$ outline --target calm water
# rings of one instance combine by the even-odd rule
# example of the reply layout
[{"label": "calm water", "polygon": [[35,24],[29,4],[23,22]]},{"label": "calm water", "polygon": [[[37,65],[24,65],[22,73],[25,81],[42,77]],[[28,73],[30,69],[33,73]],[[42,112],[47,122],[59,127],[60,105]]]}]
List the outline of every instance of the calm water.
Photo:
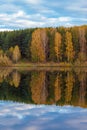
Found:
[{"label": "calm water", "polygon": [[72,70],[67,68],[67,69],[60,68],[60,69],[56,68],[48,69],[50,68],[38,69],[36,68],[32,69],[19,70],[8,68],[2,68],[4,69],[0,69],[0,130],[87,130],[87,69],[78,69]]}]

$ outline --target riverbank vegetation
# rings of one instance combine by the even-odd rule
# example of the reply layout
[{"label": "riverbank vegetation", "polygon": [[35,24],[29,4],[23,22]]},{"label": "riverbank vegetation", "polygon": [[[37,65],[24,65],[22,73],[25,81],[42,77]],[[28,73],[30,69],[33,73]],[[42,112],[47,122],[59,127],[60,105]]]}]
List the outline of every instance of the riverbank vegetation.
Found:
[{"label": "riverbank vegetation", "polygon": [[42,66],[73,66],[71,65],[78,66],[82,66],[87,65],[87,25],[83,25],[85,26],[66,27],[62,27],[50,28],[52,27],[46,28],[37,28],[20,30],[10,31],[0,32],[0,66],[22,66],[20,65],[27,66],[33,66],[31,65]]}]

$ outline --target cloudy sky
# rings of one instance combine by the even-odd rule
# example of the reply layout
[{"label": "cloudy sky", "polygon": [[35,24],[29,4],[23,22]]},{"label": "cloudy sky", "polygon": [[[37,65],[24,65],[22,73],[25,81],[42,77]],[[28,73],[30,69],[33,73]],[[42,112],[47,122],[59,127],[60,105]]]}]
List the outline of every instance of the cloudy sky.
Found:
[{"label": "cloudy sky", "polygon": [[78,25],[87,24],[87,1],[85,0],[0,0],[0,31],[6,30],[10,30],[23,28],[38,27],[43,27],[54,26],[52,27],[59,26],[69,26]]}]

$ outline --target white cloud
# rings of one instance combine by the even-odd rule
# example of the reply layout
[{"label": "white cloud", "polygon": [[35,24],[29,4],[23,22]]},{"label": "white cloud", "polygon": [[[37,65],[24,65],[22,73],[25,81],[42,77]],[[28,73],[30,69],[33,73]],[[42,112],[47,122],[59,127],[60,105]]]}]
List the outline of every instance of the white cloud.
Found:
[{"label": "white cloud", "polygon": [[[0,27],[5,27],[3,26],[7,27],[5,26],[10,27],[21,28],[36,27],[55,26],[53,25],[57,26],[58,24],[67,23],[65,22],[69,22],[73,19],[69,17],[50,18],[46,17],[45,16],[40,14],[40,13],[30,15],[25,13],[24,11],[20,10],[19,11],[15,13],[9,14],[3,13],[5,14],[0,14],[0,18],[1,22],[0,20],[1,25]],[[5,29],[4,28],[2,29],[1,30],[1,31]]]},{"label": "white cloud", "polygon": [[76,10],[77,11],[80,13],[87,13],[87,1],[83,0],[73,0],[72,2],[68,2],[67,6],[65,6],[66,9],[76,12],[76,14],[77,14]]},{"label": "white cloud", "polygon": [[25,13],[24,11],[20,10],[19,11],[15,13],[9,14],[3,13],[5,14],[0,14],[0,21],[1,19],[0,24],[0,28],[1,26],[0,31],[8,30],[12,30],[9,28],[13,28],[13,27],[17,29],[23,28],[36,27],[45,27],[54,26],[52,27],[57,26],[73,26],[73,22],[76,21],[85,21],[86,23],[87,19],[85,18],[78,18],[66,17],[62,16],[64,17],[60,17],[56,18],[52,17],[49,18],[45,16],[40,14],[40,13],[35,14],[31,14],[31,15]]},{"label": "white cloud", "polygon": [[82,13],[85,13],[83,12],[87,13],[87,8],[85,8],[74,6],[70,6],[66,8],[73,11],[78,11]]},{"label": "white cloud", "polygon": [[60,17],[57,19],[61,22],[67,22],[72,21],[72,18],[70,17]]},{"label": "white cloud", "polygon": [[16,18],[17,17],[24,17],[26,15],[24,11],[20,10],[18,12],[12,15],[12,16]]},{"label": "white cloud", "polygon": [[1,32],[6,31],[13,31],[13,29],[7,28],[0,28],[0,30]]},{"label": "white cloud", "polygon": [[4,12],[5,13],[9,13],[7,12],[13,13],[18,11],[16,10],[21,10],[21,6],[15,5],[11,3],[3,3],[5,4],[0,4],[0,14]]},{"label": "white cloud", "polygon": [[44,1],[42,0],[25,0],[26,3],[31,4],[37,4],[35,5],[40,4]]}]

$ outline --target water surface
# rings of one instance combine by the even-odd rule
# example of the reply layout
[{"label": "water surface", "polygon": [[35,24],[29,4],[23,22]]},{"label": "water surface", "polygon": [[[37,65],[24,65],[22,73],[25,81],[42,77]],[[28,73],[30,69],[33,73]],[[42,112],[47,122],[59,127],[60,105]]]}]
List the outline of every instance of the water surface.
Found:
[{"label": "water surface", "polygon": [[68,69],[37,69],[19,70],[8,68],[9,69],[2,68],[4,69],[0,69],[0,130],[31,130],[69,130],[86,130],[87,128],[87,73],[86,69],[80,69],[76,70]]}]

